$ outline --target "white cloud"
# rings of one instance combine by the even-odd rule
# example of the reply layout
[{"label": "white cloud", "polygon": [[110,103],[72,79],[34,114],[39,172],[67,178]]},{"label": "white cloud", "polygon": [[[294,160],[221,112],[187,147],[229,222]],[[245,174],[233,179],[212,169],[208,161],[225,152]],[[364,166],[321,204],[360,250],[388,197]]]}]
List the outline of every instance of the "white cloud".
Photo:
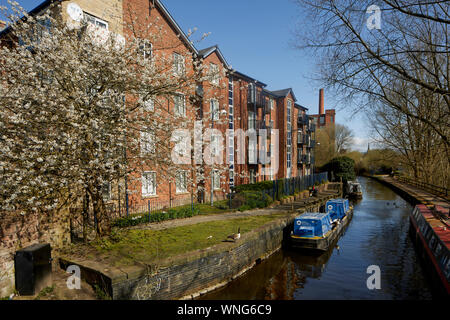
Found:
[{"label": "white cloud", "polygon": [[362,152],[366,152],[368,147],[368,143],[374,143],[368,138],[358,137],[354,137],[353,139],[352,150],[354,150]]}]

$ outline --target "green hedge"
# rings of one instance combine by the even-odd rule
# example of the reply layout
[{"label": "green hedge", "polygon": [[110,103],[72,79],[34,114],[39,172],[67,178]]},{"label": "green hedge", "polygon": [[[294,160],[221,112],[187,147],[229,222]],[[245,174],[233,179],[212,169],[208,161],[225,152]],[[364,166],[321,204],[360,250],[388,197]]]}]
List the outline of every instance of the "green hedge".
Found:
[{"label": "green hedge", "polygon": [[150,214],[150,219],[148,213],[132,215],[128,217],[120,218],[113,221],[112,226],[121,228],[133,226],[148,223],[160,222],[168,220],[180,219],[192,217],[200,214],[200,210],[198,206],[194,206],[194,210],[192,212],[191,207],[175,208],[170,209],[166,211],[157,212]]},{"label": "green hedge", "polygon": [[252,184],[240,185],[236,187],[236,192],[241,193],[241,192],[250,191],[262,191],[272,189],[273,187],[274,182],[272,181],[262,181],[264,182],[260,182]]},{"label": "green hedge", "polygon": [[240,195],[238,196],[242,198],[241,202],[242,201],[240,206],[238,210],[240,211],[244,211],[253,209],[258,208],[264,208],[270,205],[273,201],[272,197],[262,192],[258,191],[245,191],[238,194]]}]

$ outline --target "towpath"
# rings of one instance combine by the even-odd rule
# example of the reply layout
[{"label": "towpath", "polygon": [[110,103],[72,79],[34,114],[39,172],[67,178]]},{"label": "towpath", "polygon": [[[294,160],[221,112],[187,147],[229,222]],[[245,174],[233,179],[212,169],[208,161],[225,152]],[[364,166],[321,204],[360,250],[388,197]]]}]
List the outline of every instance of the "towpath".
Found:
[{"label": "towpath", "polygon": [[153,223],[131,227],[127,229],[152,230],[162,230],[188,225],[192,225],[200,223],[223,220],[245,218],[245,217],[275,214],[286,211],[286,212],[298,210],[315,204],[319,202],[324,198],[332,196],[337,196],[338,192],[334,190],[326,190],[319,193],[317,197],[311,197],[299,200],[292,203],[273,205],[267,208],[251,210],[243,212],[233,212],[210,215],[199,215],[191,218],[171,220],[158,223]]},{"label": "towpath", "polygon": [[448,212],[450,208],[450,201],[444,198],[439,196],[420,189],[416,187],[403,182],[399,182],[399,181],[389,176],[385,176],[380,178],[388,183],[393,185],[409,194],[424,204],[430,205],[437,205],[442,207]]}]

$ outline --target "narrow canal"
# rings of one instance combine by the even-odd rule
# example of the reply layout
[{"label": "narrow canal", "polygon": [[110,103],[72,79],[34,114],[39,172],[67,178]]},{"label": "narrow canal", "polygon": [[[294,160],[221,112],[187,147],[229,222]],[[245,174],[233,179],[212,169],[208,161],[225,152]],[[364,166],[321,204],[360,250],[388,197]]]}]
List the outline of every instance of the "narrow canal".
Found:
[{"label": "narrow canal", "polygon": [[[310,256],[288,249],[281,250],[243,276],[223,288],[202,297],[203,300],[292,299],[298,300],[319,299],[432,299],[433,295],[429,280],[425,275],[408,234],[409,221],[408,216],[412,208],[409,204],[393,191],[376,181],[367,178],[359,177],[363,190],[364,198],[354,203],[354,216],[346,231],[338,241],[336,247],[321,256]],[[381,272],[381,290],[369,290],[366,284],[368,276],[367,269],[371,265],[379,265]]]}]

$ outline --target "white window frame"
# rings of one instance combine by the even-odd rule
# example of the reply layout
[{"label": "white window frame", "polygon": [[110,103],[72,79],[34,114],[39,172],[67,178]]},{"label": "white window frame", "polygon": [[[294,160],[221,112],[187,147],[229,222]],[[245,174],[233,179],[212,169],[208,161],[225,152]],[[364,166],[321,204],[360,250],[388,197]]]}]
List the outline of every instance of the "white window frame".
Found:
[{"label": "white window frame", "polygon": [[256,113],[253,111],[249,110],[248,113],[248,129],[255,129],[256,131]]},{"label": "white window frame", "polygon": [[102,188],[102,196],[104,201],[108,201],[111,200],[111,183],[109,182],[104,182]]},{"label": "white window frame", "polygon": [[[143,172],[142,177],[142,187],[141,189],[142,197],[150,197],[155,196],[157,195],[157,191],[156,172],[154,171],[146,171],[148,172]],[[149,192],[150,190],[149,186],[151,181],[152,188],[151,192]],[[151,175],[151,180],[147,177]]]},{"label": "white window frame", "polygon": [[250,169],[249,172],[250,184],[252,184],[256,183],[256,174],[254,169]]},{"label": "white window frame", "polygon": [[185,73],[185,59],[181,54],[174,52],[173,55],[173,72],[175,76],[183,76]]},{"label": "white window frame", "polygon": [[[220,174],[219,170],[213,170],[213,190],[221,190],[221,183]],[[218,182],[218,186],[217,184]]]},{"label": "white window frame", "polygon": [[109,28],[109,25],[107,21],[101,19],[89,13],[85,12],[83,12],[84,14],[84,19],[86,23],[89,23],[97,27],[103,28],[102,24],[103,25],[104,25],[106,30],[110,29]]},{"label": "white window frame", "polygon": [[156,150],[155,135],[153,131],[149,130],[147,131],[141,131],[140,141],[140,145],[141,155],[144,156],[150,154],[154,154]]},{"label": "white window frame", "polygon": [[[188,175],[189,171],[187,170],[178,170],[176,174],[175,185],[176,183],[176,193],[179,194],[184,194],[188,192]],[[184,179],[184,189],[183,186],[180,186],[181,179]]]},{"label": "white window frame", "polygon": [[150,97],[145,100],[144,101],[143,97],[140,97],[139,102],[139,104],[143,107],[144,111],[149,112],[153,112],[154,110],[154,99]]},{"label": "white window frame", "polygon": [[219,134],[214,134],[214,132],[211,136],[210,143],[211,157],[214,158],[218,157],[221,155],[220,144],[219,145],[220,139],[223,137]]},{"label": "white window frame", "polygon": [[219,102],[218,100],[213,98],[213,99],[210,100],[210,109],[211,113],[212,121],[218,121],[220,118],[220,111]]},{"label": "white window frame", "polygon": [[[176,94],[174,97],[174,113],[176,116],[185,117],[186,117],[186,108],[185,95],[183,94]],[[181,101],[181,106],[177,104],[177,99],[180,99]],[[181,110],[180,111],[180,106],[183,109]]]},{"label": "white window frame", "polygon": [[211,80],[211,84],[218,86],[220,83],[219,70],[219,66],[213,63],[210,63],[210,70]]},{"label": "white window frame", "polygon": [[139,54],[143,57],[144,60],[151,60],[153,53],[152,49],[153,51],[152,43],[147,39],[142,39],[141,41],[140,39],[138,50]]}]

